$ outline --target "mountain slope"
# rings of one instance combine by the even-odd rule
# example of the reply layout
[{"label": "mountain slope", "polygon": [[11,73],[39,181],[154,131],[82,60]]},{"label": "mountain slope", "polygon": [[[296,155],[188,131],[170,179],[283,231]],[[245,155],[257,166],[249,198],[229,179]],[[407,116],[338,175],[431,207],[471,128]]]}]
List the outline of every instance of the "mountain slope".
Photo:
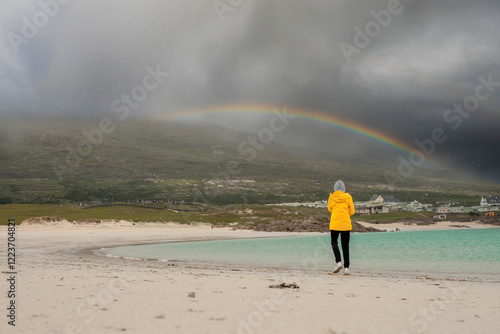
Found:
[{"label": "mountain slope", "polygon": [[[365,200],[374,193],[389,193],[404,198],[429,201],[452,198],[467,204],[475,204],[481,195],[500,192],[499,186],[473,181],[442,171],[419,170],[409,178],[400,178],[395,171],[397,167],[392,161],[367,157],[335,159],[313,151],[290,147],[275,143],[252,145],[248,134],[233,131],[217,126],[206,124],[192,125],[133,120],[118,124],[107,135],[97,132],[100,120],[25,119],[21,120],[4,120],[0,126],[0,200],[24,203],[37,202],[158,200],[206,202],[211,204],[284,202],[321,200],[326,198],[336,180],[343,178],[356,200]],[[396,181],[388,185],[388,179]]]}]

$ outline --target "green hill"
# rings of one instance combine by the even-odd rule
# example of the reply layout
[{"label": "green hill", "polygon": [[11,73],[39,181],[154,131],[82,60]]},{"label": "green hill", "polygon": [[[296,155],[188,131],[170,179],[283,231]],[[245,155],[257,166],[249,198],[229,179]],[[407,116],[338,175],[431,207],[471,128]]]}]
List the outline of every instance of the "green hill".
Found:
[{"label": "green hill", "polygon": [[467,179],[446,171],[420,170],[409,178],[401,178],[393,185],[387,185],[386,174],[397,176],[395,163],[389,160],[371,157],[361,157],[354,159],[336,159],[314,152],[273,143],[264,146],[263,150],[255,150],[255,158],[244,144],[250,135],[207,124],[192,125],[133,120],[117,124],[114,130],[100,137],[94,133],[90,142],[82,132],[98,128],[99,120],[30,119],[4,120],[0,126],[0,203],[61,203],[98,200],[103,202],[152,201],[169,201],[202,202],[215,205],[238,203],[265,203],[325,200],[335,181],[343,178],[356,200],[365,200],[375,193],[391,194],[402,199],[414,199],[428,203],[439,200],[456,200],[465,205],[478,204],[481,195],[500,193],[500,186]]}]

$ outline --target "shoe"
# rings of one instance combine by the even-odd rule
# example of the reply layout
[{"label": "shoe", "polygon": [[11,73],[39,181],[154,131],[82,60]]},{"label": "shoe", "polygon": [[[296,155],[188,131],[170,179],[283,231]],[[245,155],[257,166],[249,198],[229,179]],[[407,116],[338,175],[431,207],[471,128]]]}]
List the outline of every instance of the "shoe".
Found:
[{"label": "shoe", "polygon": [[350,273],[349,268],[345,268],[344,270],[344,274],[347,275],[351,274]]},{"label": "shoe", "polygon": [[333,271],[333,273],[338,273],[343,267],[341,263],[342,262],[338,262],[335,267]]}]

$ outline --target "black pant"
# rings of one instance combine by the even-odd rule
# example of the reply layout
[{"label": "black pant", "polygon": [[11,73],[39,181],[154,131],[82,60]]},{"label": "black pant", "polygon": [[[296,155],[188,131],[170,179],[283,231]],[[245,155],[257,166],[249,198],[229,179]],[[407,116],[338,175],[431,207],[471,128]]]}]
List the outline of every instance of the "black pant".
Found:
[{"label": "black pant", "polygon": [[336,263],[341,262],[341,257],[338,245],[338,239],[339,233],[341,236],[341,241],[342,251],[344,259],[344,267],[348,269],[350,264],[349,255],[349,247],[350,235],[350,231],[339,231],[331,230],[331,243]]}]

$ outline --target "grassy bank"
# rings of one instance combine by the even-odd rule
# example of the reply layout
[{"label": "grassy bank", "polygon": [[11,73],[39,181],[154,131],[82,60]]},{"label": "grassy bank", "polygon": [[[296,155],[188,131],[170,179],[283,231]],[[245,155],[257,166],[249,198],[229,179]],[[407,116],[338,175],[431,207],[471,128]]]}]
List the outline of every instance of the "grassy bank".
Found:
[{"label": "grassy bank", "polygon": [[[222,225],[233,223],[243,223],[247,224],[258,223],[274,220],[292,221],[294,219],[302,219],[313,217],[324,220],[329,218],[326,211],[321,209],[303,208],[286,209],[270,206],[252,206],[234,205],[223,207],[216,207],[204,212],[178,211],[174,209],[155,209],[136,206],[127,206],[121,205],[86,208],[47,204],[43,205],[37,204],[11,204],[7,205],[0,205],[0,225],[6,225],[9,218],[15,218],[18,224],[29,218],[40,217],[58,217],[67,219],[67,221],[97,219],[111,219],[146,222],[171,222],[182,223],[201,222]],[[195,207],[182,206],[183,210],[196,209]]]},{"label": "grassy bank", "polygon": [[[302,207],[285,207],[261,205],[232,205],[216,207],[201,207],[204,211],[195,211],[201,206],[192,206],[186,205],[159,209],[128,205],[98,206],[90,208],[49,204],[9,204],[0,206],[0,225],[6,225],[9,218],[15,218],[18,224],[29,218],[42,217],[55,217],[64,218],[69,221],[77,220],[103,220],[110,219],[140,222],[172,222],[186,224],[194,222],[208,223],[218,225],[238,224],[243,225],[259,225],[278,221],[294,223],[304,221],[314,220],[324,223],[329,221],[330,215],[326,209],[322,209]],[[379,222],[416,220],[414,221],[432,220],[433,212],[393,212],[369,215],[354,215],[351,219],[364,221]],[[449,220],[471,220],[468,214],[447,215]],[[180,210],[194,210],[192,211],[178,211]]]},{"label": "grassy bank", "polygon": [[420,220],[427,220],[432,219],[432,215],[436,215],[432,212],[392,212],[390,213],[384,213],[368,215],[357,215],[353,216],[353,219],[358,219],[364,221],[382,221],[403,220],[411,219]]}]

